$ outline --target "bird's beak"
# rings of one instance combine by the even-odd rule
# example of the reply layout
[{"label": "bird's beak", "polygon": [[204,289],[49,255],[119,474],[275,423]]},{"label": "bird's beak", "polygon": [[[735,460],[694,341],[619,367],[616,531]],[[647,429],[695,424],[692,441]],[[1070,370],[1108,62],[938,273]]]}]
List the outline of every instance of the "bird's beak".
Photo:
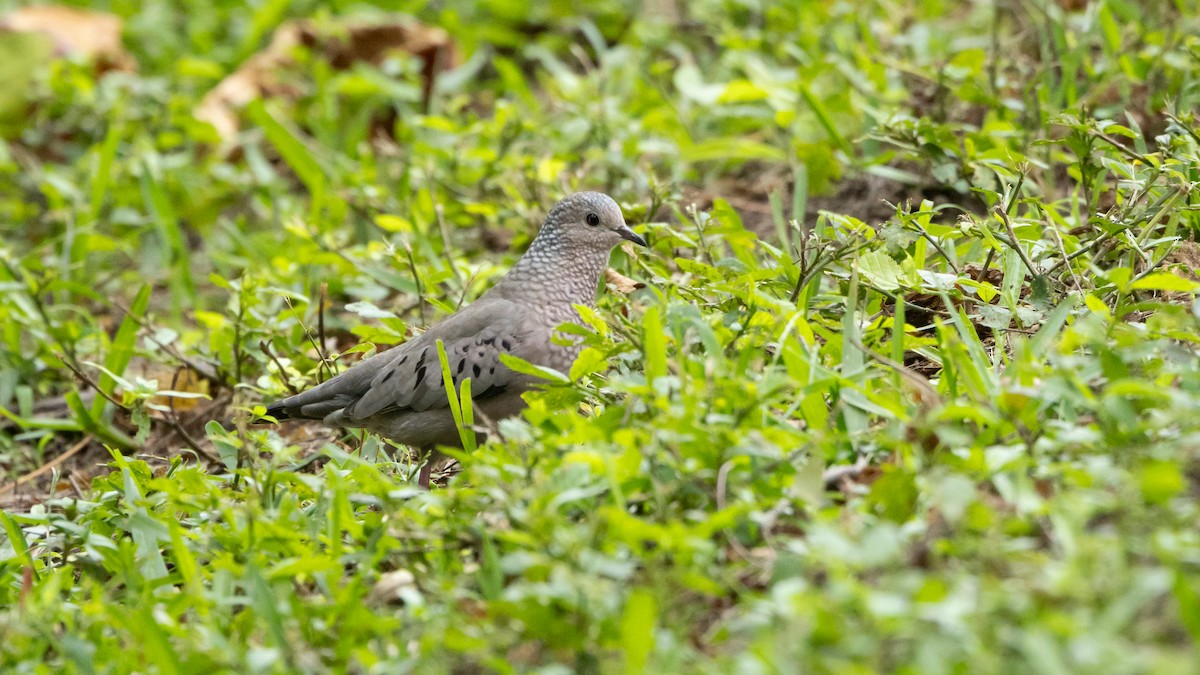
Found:
[{"label": "bird's beak", "polygon": [[622,238],[644,247],[648,247],[647,241],[642,237],[631,230],[628,225],[623,225],[614,231]]}]

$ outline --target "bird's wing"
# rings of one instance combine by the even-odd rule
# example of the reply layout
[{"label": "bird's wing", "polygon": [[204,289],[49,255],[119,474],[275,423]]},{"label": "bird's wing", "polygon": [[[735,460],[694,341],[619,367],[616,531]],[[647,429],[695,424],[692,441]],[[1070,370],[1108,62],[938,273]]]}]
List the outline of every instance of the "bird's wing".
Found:
[{"label": "bird's wing", "polygon": [[525,307],[501,298],[483,298],[432,328],[417,339],[405,344],[395,356],[376,370],[368,385],[344,411],[347,419],[362,420],[381,413],[406,410],[420,411],[449,407],[436,342],[442,340],[456,389],[466,377],[472,380],[472,399],[480,399],[496,395],[523,381],[521,376],[500,363],[500,353],[508,353],[536,363],[539,353],[549,347],[549,332]]}]

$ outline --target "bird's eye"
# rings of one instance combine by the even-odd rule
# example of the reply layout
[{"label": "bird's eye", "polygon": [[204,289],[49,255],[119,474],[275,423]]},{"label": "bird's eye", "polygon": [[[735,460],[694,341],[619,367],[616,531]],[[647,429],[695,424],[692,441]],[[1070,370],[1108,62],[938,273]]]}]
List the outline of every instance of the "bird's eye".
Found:
[{"label": "bird's eye", "polygon": [[586,221],[589,226],[598,226],[600,221],[598,215],[594,213],[588,213],[586,217]]}]

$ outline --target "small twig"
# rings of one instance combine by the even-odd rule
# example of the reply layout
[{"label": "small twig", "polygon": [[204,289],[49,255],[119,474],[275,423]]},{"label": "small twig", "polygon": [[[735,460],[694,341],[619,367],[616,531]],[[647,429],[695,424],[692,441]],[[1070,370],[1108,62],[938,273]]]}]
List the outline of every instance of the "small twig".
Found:
[{"label": "small twig", "polygon": [[27,599],[32,591],[34,582],[34,569],[31,563],[22,566],[22,581],[19,593],[18,607],[22,615],[25,612]]},{"label": "small twig", "polygon": [[841,260],[845,256],[854,254],[867,246],[866,241],[853,246],[848,243],[843,243],[832,251],[828,259],[817,261],[800,277],[789,298],[789,302],[795,303],[803,289],[821,272],[830,265]]},{"label": "small twig", "polygon": [[[443,251],[448,252],[453,250],[451,243],[449,230],[444,215],[444,207],[440,202],[435,205],[435,214],[443,244]],[[458,268],[451,259],[447,256],[447,261],[455,278],[459,283],[464,282]]]},{"label": "small twig", "polygon": [[455,307],[456,310],[461,309],[466,300],[472,284],[476,277],[476,273],[474,271],[462,284],[462,291]]},{"label": "small twig", "polygon": [[954,261],[942,247],[936,239],[914,218],[912,221],[914,225],[920,232],[923,238],[927,240],[940,254],[950,267],[954,271],[956,275],[962,275]]},{"label": "small twig", "polygon": [[984,276],[987,272],[994,258],[996,250],[995,248],[989,249],[981,268]]},{"label": "small twig", "polygon": [[179,420],[177,416],[173,416],[166,420],[171,429],[180,437],[189,448],[208,461],[214,463],[218,463],[221,461],[219,456],[203,448],[199,442],[189,433]]},{"label": "small twig", "polygon": [[[1049,228],[1052,233],[1059,253],[1064,261],[1069,259],[1066,251],[1064,242],[1057,228],[1051,223]],[[1077,290],[1082,291],[1083,288],[1079,279],[1070,266],[1068,264],[1067,269]],[[1039,212],[1045,213],[1040,203],[1035,206]]]},{"label": "small twig", "polygon": [[933,387],[928,380],[906,366],[876,352],[867,347],[857,338],[847,338],[856,348],[876,362],[895,371],[922,393],[918,404],[927,409],[941,403],[941,397]]},{"label": "small twig", "polygon": [[1106,142],[1130,158],[1141,162],[1148,166],[1153,167],[1154,165],[1147,157],[1127,147],[1115,139],[1104,133],[1096,130],[1090,130],[1092,136],[1100,139]]},{"label": "small twig", "polygon": [[1184,122],[1172,113],[1168,112],[1164,113],[1167,118],[1173,122],[1196,141],[1196,143],[1200,144],[1200,136],[1192,129],[1191,125]]},{"label": "small twig", "polygon": [[241,344],[242,332],[245,314],[244,287],[240,287],[239,292],[237,305],[238,309],[234,326],[234,334],[232,344],[232,355],[233,361],[235,382],[240,382],[243,380],[242,373],[242,352]]},{"label": "small twig", "polygon": [[284,301],[288,306],[294,316],[304,330],[305,336],[315,350],[320,361],[318,368],[318,377],[320,377],[322,367],[327,370],[332,374],[332,369],[329,364],[329,359],[325,353],[320,343],[318,343],[311,331],[303,325],[303,320],[298,314],[288,298],[284,296]]},{"label": "small twig", "polygon": [[[482,411],[479,407],[475,406],[472,411],[477,422],[482,422],[483,427],[487,430],[486,432],[489,437],[502,441],[505,440],[503,435],[496,421]],[[479,423],[474,426],[478,427]]]},{"label": "small twig", "polygon": [[284,366],[275,354],[270,350],[270,340],[260,341],[260,347],[276,366],[279,371],[286,389],[293,395],[299,393],[299,389],[291,382],[289,374]]},{"label": "small twig", "polygon": [[[1108,232],[1103,232],[1088,244],[1068,255],[1066,259],[1058,261],[1047,270],[1047,274],[1052,274],[1060,267],[1089,252],[1111,239],[1115,235]],[[1125,228],[1131,227],[1131,225]]]},{"label": "small twig", "polygon": [[1004,225],[1013,245],[1014,248],[1032,276],[1037,276],[1037,272],[1032,262],[1024,250],[1016,236],[1015,231],[1009,218],[1007,213],[1004,209],[997,206],[994,211]]},{"label": "small twig", "polygon": [[[322,282],[320,286],[318,309],[318,332],[317,343],[323,347],[326,343],[326,339],[324,315],[324,309],[326,304],[327,294],[327,282]],[[328,366],[330,370],[331,376],[336,374],[333,368],[333,364],[329,363]]]},{"label": "small twig", "polygon": [[583,67],[586,73],[594,72],[597,68],[596,64],[587,52],[580,46],[578,42],[571,42],[569,50],[577,59]]},{"label": "small twig", "polygon": [[699,211],[695,204],[690,204],[687,210],[689,218],[695,226],[700,252],[704,262],[709,265],[713,265],[713,261],[704,238],[704,229],[701,224],[700,220]]},{"label": "small twig", "polygon": [[160,342],[149,332],[153,328],[149,323],[133,314],[128,307],[116,300],[110,300],[111,304],[140,327],[148,332],[143,336],[166,353],[211,383],[223,388],[226,384],[214,370],[206,370],[206,368],[212,368],[209,364],[202,366],[190,360],[179,352],[174,346]]},{"label": "small twig", "polygon": [[[219,461],[219,457],[213,455],[202,449],[199,444],[187,431],[181,423],[176,408],[176,401],[175,397],[168,397],[168,404],[169,414],[166,421],[172,429],[185,443],[189,447],[199,455],[203,456],[210,461],[215,462]],[[178,391],[178,378],[183,369],[177,369],[172,379],[171,390]]]},{"label": "small twig", "polygon": [[86,436],[65,452],[37,469],[23,476],[13,483],[6,485],[0,487],[0,495],[28,483],[49,472],[85,448],[93,439],[90,435]]},{"label": "small twig", "polygon": [[[406,236],[402,240],[416,288],[418,299],[423,301],[424,297],[424,291],[422,281],[415,262],[415,258],[410,244]],[[418,302],[418,309],[422,325],[427,325],[424,302]]]},{"label": "small twig", "polygon": [[1009,196],[1008,201],[1004,208],[1005,212],[1011,212],[1019,197],[1020,192],[1026,179],[1028,171],[1028,164],[1023,164],[1016,184]]},{"label": "small twig", "polygon": [[[1068,255],[1065,249],[1065,245],[1061,236],[1056,228],[1052,223],[1049,228],[1053,235],[1058,251],[1065,261]],[[1079,279],[1070,265],[1067,265],[1067,270],[1077,290],[1082,292],[1083,288]]]},{"label": "small twig", "polygon": [[88,386],[110,402],[119,408],[127,408],[124,404],[118,401],[108,393],[104,391],[96,382],[83,372],[74,364],[64,358],[62,354],[56,352],[55,355],[82,383]]},{"label": "small twig", "polygon": [[871,466],[864,455],[853,465],[836,465],[827,467],[823,474],[824,485],[826,490],[837,488],[842,481],[849,478],[855,478],[862,474],[865,470]]},{"label": "small twig", "polygon": [[[1062,266],[1104,244],[1116,236],[1129,230],[1141,222],[1153,223],[1160,219],[1167,209],[1173,206],[1176,200],[1189,192],[1189,186],[1183,185],[1176,191],[1164,197],[1155,204],[1147,206],[1148,210],[1158,209],[1153,218],[1140,217],[1138,221],[1126,224],[1112,232],[1103,232],[1088,244],[1069,255],[1068,259],[1057,262],[1046,273],[1052,273]],[[1127,216],[1123,215],[1118,220],[1122,220]],[[1110,223],[1117,221],[1110,219]]]},{"label": "small twig", "polygon": [[70,483],[77,499],[84,499],[84,492],[76,478],[74,473],[68,473],[66,477],[69,483]]}]

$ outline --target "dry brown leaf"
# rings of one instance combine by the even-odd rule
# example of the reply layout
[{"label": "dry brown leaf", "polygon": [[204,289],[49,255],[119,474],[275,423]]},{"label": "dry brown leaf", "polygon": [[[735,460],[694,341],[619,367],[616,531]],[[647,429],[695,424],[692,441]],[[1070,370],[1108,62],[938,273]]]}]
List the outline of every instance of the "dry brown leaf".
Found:
[{"label": "dry brown leaf", "polygon": [[[152,361],[135,356],[122,374],[123,378],[132,382],[136,378],[156,382],[158,389],[194,394],[203,394],[203,397],[152,396],[148,399],[149,403],[170,409],[174,415],[181,415],[211,404],[213,393],[210,380],[188,367],[178,367]],[[158,419],[171,417],[167,413],[152,410],[150,415]],[[124,392],[118,386],[114,394],[119,401]]]},{"label": "dry brown leaf", "polygon": [[41,33],[51,37],[57,56],[76,55],[93,59],[100,70],[134,70],[135,62],[122,46],[122,19],[109,13],[78,9],[56,5],[46,5],[21,8],[0,20],[0,29],[16,32]]},{"label": "dry brown leaf", "polygon": [[607,287],[624,294],[629,294],[636,290],[646,287],[646,284],[627,277],[623,275],[611,268],[607,268],[605,272],[605,278]]},{"label": "dry brown leaf", "polygon": [[411,571],[403,568],[383,573],[369,593],[366,601],[369,606],[395,605],[403,605],[405,592],[417,590],[416,577]]},{"label": "dry brown leaf", "polygon": [[320,55],[336,69],[345,69],[359,62],[377,64],[390,52],[399,50],[415,55],[423,61],[424,93],[427,101],[437,73],[456,65],[456,56],[453,42],[445,31],[409,20],[398,19],[388,23],[347,22],[331,27],[305,20],[288,21],[276,30],[268,47],[250,58],[206,95],[194,112],[195,118],[211,123],[224,141],[233,141],[239,128],[239,110],[254,99],[270,97],[294,97],[298,94],[286,86],[280,74],[293,65],[292,55],[295,48],[303,46]]},{"label": "dry brown leaf", "polygon": [[182,413],[193,410],[202,404],[208,403],[210,393],[210,383],[198,373],[186,367],[174,369],[170,376],[159,379],[160,387],[168,387],[173,391],[196,394],[203,394],[206,398],[196,398],[157,396],[150,398],[149,402],[167,407],[177,413]]}]

